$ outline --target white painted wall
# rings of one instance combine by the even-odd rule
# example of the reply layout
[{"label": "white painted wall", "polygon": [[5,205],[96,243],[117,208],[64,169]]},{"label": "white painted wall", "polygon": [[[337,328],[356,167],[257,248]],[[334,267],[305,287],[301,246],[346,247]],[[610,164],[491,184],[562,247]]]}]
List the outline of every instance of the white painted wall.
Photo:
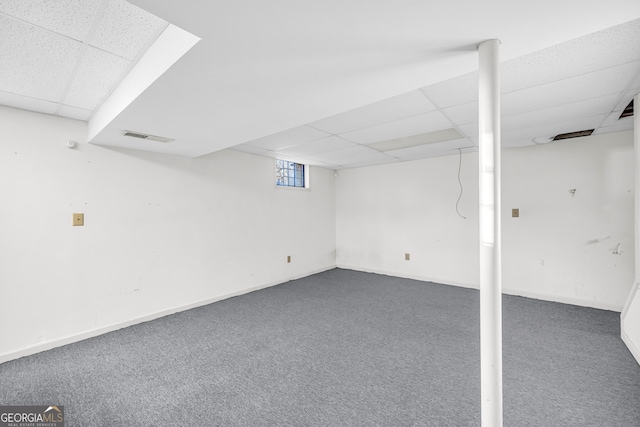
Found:
[{"label": "white painted wall", "polygon": [[[505,149],[502,154],[503,254],[503,288],[506,293],[621,311],[634,279],[634,229],[633,216],[634,182],[633,138],[630,131],[523,148]],[[458,156],[451,156],[404,163],[341,171],[336,183],[337,239],[337,266],[471,287],[478,287],[477,153],[462,156],[462,179],[465,190],[459,209],[468,220],[461,219],[454,210],[459,191],[457,179]],[[511,218],[511,208],[520,208],[520,218]],[[411,253],[411,261],[404,261],[404,252]],[[619,243],[621,253],[613,254]],[[577,189],[573,198],[569,189]]]},{"label": "white painted wall", "polygon": [[[86,123],[0,107],[0,195],[1,201],[0,218],[0,362],[179,310],[335,267],[335,219],[333,171],[311,167],[312,188],[308,190],[275,189],[273,160],[226,150],[194,160],[85,144]],[[85,213],[85,227],[72,227],[72,212]],[[65,147],[68,139],[80,142],[75,150]],[[292,255],[292,263],[286,264],[286,255]]]}]

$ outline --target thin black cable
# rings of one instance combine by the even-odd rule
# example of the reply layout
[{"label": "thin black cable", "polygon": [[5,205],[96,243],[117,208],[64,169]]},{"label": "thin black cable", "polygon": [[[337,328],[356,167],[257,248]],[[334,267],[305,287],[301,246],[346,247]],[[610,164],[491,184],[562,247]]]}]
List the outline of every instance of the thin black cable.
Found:
[{"label": "thin black cable", "polygon": [[467,218],[460,213],[458,206],[460,201],[463,194],[463,187],[462,182],[460,177],[461,171],[462,155],[461,148],[458,148],[459,152],[459,158],[458,179],[459,184],[460,188],[460,193],[456,203],[456,211],[458,215],[462,218],[466,220]]}]

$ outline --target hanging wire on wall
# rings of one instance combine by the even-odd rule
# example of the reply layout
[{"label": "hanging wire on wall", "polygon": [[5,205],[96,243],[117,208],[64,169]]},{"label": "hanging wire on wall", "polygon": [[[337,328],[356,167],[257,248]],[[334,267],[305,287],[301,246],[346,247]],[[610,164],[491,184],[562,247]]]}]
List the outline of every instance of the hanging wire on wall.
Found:
[{"label": "hanging wire on wall", "polygon": [[458,174],[457,174],[460,191],[459,196],[456,202],[456,211],[458,215],[462,218],[466,220],[467,218],[460,213],[459,208],[459,203],[463,194],[463,187],[461,179],[461,173],[462,157],[462,153],[461,148],[458,148],[459,154],[459,161]]}]

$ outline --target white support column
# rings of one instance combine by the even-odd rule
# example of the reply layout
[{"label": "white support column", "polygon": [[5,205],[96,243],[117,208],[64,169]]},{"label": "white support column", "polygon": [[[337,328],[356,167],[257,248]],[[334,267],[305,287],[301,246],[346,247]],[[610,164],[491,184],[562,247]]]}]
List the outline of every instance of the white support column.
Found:
[{"label": "white support column", "polygon": [[502,366],[502,306],[501,271],[500,158],[500,112],[499,41],[494,39],[480,43],[478,47],[479,53],[479,159],[480,277],[481,353],[481,418],[483,427],[501,427],[503,423]]}]

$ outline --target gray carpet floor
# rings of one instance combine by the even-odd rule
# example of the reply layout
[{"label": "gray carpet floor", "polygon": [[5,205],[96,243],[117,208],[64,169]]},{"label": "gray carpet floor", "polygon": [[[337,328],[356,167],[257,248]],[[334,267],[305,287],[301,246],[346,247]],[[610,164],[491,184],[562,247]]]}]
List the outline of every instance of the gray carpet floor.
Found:
[{"label": "gray carpet floor", "polygon": [[[479,293],[475,290],[339,269],[333,270],[131,327],[0,365],[0,405],[65,405],[66,426],[480,426]],[[640,367],[619,338],[619,313],[504,295],[504,426],[640,426]]]}]

